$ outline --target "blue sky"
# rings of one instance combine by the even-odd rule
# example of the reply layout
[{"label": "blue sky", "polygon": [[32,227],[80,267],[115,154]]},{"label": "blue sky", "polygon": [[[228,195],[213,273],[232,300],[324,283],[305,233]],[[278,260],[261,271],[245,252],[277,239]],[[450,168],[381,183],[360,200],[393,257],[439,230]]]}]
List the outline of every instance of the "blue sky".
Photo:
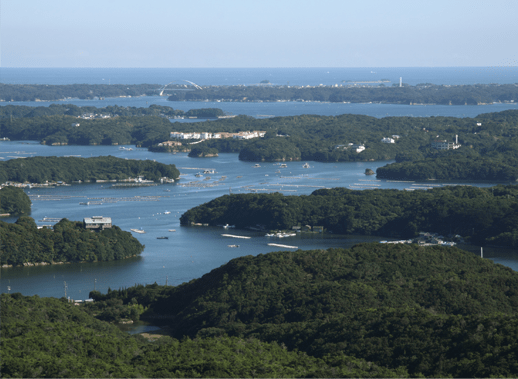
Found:
[{"label": "blue sky", "polygon": [[518,0],[432,0],[411,1],[345,0],[216,0],[0,0],[0,54],[2,67],[314,67],[436,67],[467,66],[518,66],[518,26],[516,20],[518,13]]}]

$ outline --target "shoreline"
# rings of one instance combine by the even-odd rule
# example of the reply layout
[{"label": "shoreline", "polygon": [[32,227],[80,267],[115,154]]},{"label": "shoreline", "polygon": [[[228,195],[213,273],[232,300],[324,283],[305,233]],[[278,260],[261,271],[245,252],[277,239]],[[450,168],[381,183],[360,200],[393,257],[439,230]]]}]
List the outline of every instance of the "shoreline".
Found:
[{"label": "shoreline", "polygon": [[69,261],[53,262],[55,261],[49,262],[25,262],[22,264],[15,265],[9,264],[4,264],[0,266],[0,268],[9,268],[24,267],[47,266],[59,265],[68,264],[75,264],[106,262],[110,262],[132,258],[137,257],[141,254],[135,254],[121,259],[105,260],[98,261],[100,260],[92,261],[79,261],[75,262]]}]

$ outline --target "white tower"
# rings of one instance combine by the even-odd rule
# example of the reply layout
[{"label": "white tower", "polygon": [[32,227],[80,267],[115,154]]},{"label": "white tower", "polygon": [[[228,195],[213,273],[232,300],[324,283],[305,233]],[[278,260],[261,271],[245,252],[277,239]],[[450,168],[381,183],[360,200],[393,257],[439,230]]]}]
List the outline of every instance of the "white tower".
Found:
[{"label": "white tower", "polygon": [[402,87],[402,77],[400,77],[400,80],[399,87]]}]

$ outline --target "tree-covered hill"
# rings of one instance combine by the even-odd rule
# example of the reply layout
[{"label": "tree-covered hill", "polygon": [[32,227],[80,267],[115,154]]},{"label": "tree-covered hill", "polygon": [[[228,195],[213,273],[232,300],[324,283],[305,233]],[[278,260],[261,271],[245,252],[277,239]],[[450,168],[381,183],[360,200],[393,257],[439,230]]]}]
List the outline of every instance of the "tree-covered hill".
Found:
[{"label": "tree-covered hill", "polygon": [[433,231],[444,235],[459,234],[473,243],[482,244],[488,243],[497,245],[518,247],[518,187],[513,185],[484,188],[461,186],[451,186],[427,190],[405,191],[382,189],[357,191],[344,188],[339,188],[314,191],[311,195],[285,196],[279,193],[269,194],[239,194],[225,195],[191,209],[184,213],[180,219],[181,224],[206,223],[210,225],[233,224],[240,228],[262,225],[269,229],[289,229],[297,225],[321,226],[334,233],[390,236],[402,238],[414,237],[421,231]]},{"label": "tree-covered hill", "polygon": [[473,105],[507,101],[518,101],[518,84],[512,84],[438,85],[429,83],[414,86],[406,85],[402,87],[396,86],[387,87],[383,84],[379,86],[346,86],[342,87],[328,86],[244,86],[240,85],[230,86],[208,86],[195,91],[177,91],[167,99],[171,101],[242,101],[246,102],[255,101],[308,101],[331,102],[348,102],[357,103],[368,102],[402,104],[432,104],[455,105]]},{"label": "tree-covered hill", "polygon": [[57,104],[53,103],[48,106],[41,106],[7,105],[0,107],[0,119],[10,118],[28,118],[48,116],[69,116],[80,117],[80,121],[88,117],[100,118],[102,116],[116,117],[119,116],[158,116],[172,118],[180,116],[193,117],[203,117],[214,118],[225,115],[221,109],[213,108],[192,109],[187,112],[167,106],[152,104],[148,107],[129,107],[116,105],[112,105],[100,108],[93,106],[79,106],[72,104]]},{"label": "tree-covered hill", "polygon": [[335,249],[272,253],[238,258],[198,279],[177,287],[143,286],[132,287],[102,295],[97,292],[90,293],[97,300],[121,299],[128,304],[130,300],[149,308],[142,316],[166,325],[176,339],[188,336],[202,339],[228,335],[240,338],[255,338],[268,342],[275,342],[327,361],[339,362],[352,357],[366,360],[382,367],[407,371],[407,376],[448,377],[463,377],[516,376],[518,372],[518,274],[510,269],[456,248],[401,245],[361,244],[349,249]]},{"label": "tree-covered hill", "polygon": [[31,211],[31,201],[27,194],[21,189],[15,187],[7,186],[0,189],[0,214],[20,215],[24,214],[28,215]]},{"label": "tree-covered hill", "polygon": [[117,260],[139,255],[145,247],[128,232],[123,231],[115,225],[110,228],[97,232],[85,229],[82,222],[63,219],[52,228],[38,228],[32,217],[22,216],[14,223],[0,222],[0,264],[17,266],[27,263],[45,263],[49,264],[64,262],[102,261]]},{"label": "tree-covered hill", "polygon": [[108,156],[83,158],[75,157],[31,157],[23,159],[14,159],[0,163],[0,184],[8,181],[21,182],[40,183],[62,181],[66,182],[79,181],[111,180],[133,178],[142,175],[147,179],[157,181],[163,177],[177,179],[180,173],[174,164],[170,165],[148,160],[130,160]]},{"label": "tree-covered hill", "polygon": [[132,336],[120,331],[115,325],[98,320],[85,311],[88,306],[75,306],[64,299],[25,297],[19,294],[1,294],[0,305],[2,323],[0,349],[2,377],[9,378],[45,377],[49,378],[64,377],[126,377],[180,378],[209,377],[404,377],[408,374],[404,369],[391,370],[360,359],[342,356],[325,359],[316,358],[301,352],[293,351],[280,344],[263,342],[254,338],[221,337],[177,340],[164,336],[156,341],[148,341],[139,335]]},{"label": "tree-covered hill", "polygon": [[[379,177],[402,180],[416,178],[422,179],[518,181],[518,173],[515,168],[518,164],[518,110],[512,110],[480,115],[474,118],[436,117],[392,117],[378,118],[359,115],[323,116],[307,115],[261,119],[244,116],[198,123],[171,123],[167,118],[157,116],[164,110],[152,107],[135,109],[129,115],[105,119],[79,120],[74,116],[58,114],[33,117],[12,118],[0,118],[0,136],[16,140],[37,140],[47,144],[105,145],[120,144],[134,144],[150,148],[154,151],[168,151],[172,149],[157,144],[170,140],[170,132],[227,132],[232,133],[257,130],[266,132],[265,137],[248,140],[240,140],[223,138],[206,140],[195,146],[201,149],[215,149],[219,152],[240,152],[240,159],[257,161],[298,160],[333,162],[396,160],[397,165],[388,165],[379,171]],[[437,150],[431,146],[435,140],[455,141],[457,137],[461,148],[454,150]],[[352,148],[352,144],[366,147],[362,152]],[[217,109],[202,109],[195,112],[217,112]],[[394,143],[385,143],[388,137]]]},{"label": "tree-covered hill", "polygon": [[111,85],[107,84],[96,84],[98,85],[86,84],[56,85],[20,84],[6,84],[0,83],[0,100],[7,101],[27,101],[50,100],[59,100],[67,98],[92,99],[96,97],[112,97],[152,95],[158,95],[158,90],[162,85],[154,84],[141,84],[135,85],[115,84]]}]

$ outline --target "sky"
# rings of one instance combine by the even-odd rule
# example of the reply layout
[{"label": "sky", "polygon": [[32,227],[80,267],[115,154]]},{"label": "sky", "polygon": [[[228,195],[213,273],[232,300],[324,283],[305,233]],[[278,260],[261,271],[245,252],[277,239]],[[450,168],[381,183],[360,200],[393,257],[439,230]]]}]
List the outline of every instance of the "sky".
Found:
[{"label": "sky", "polygon": [[518,65],[518,26],[516,20],[518,9],[518,0],[390,0],[264,0],[258,1],[234,0],[0,0],[0,67],[109,67],[132,68],[297,67],[501,67]]}]

